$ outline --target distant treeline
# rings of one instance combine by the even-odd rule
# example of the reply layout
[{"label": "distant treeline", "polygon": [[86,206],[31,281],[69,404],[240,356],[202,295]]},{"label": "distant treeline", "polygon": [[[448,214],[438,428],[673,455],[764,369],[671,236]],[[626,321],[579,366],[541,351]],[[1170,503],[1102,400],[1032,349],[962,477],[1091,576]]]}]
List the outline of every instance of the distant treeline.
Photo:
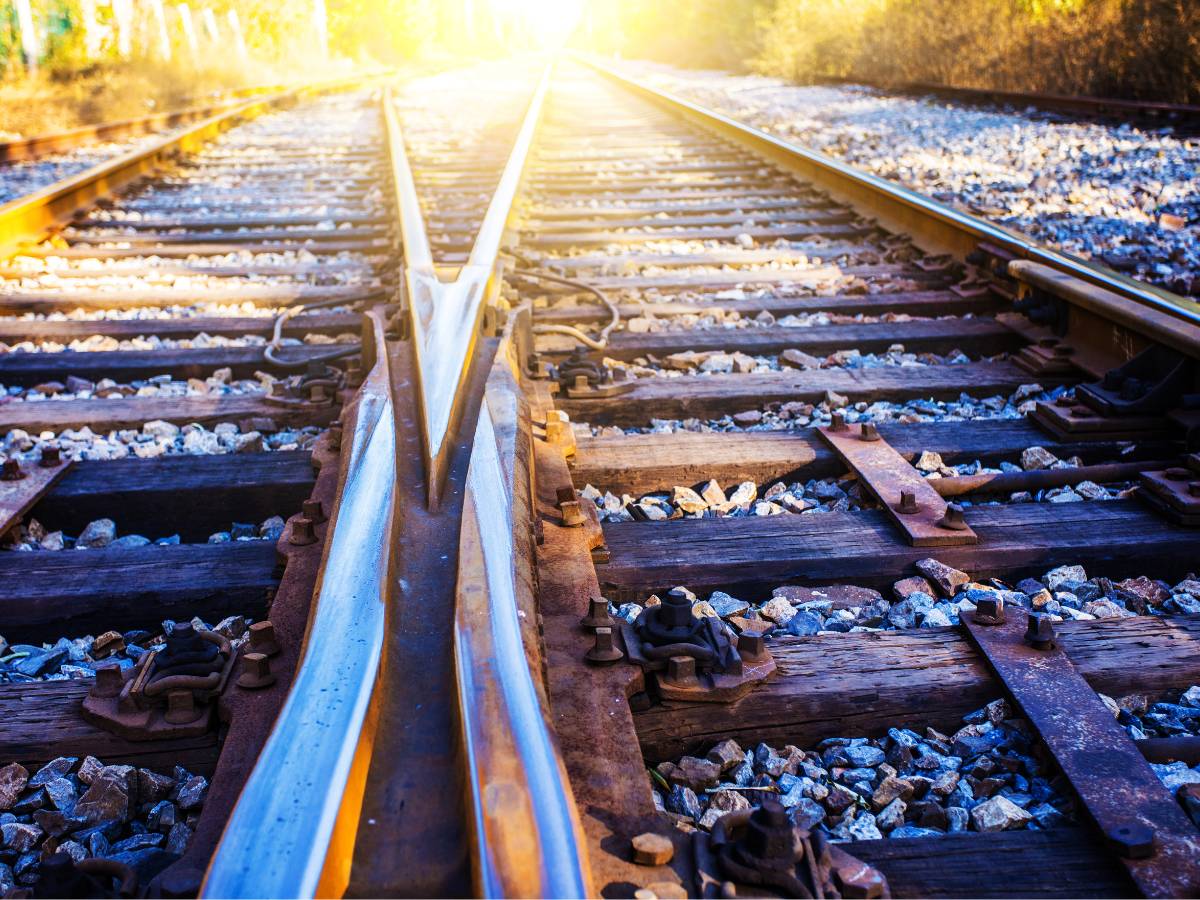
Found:
[{"label": "distant treeline", "polygon": [[1200,0],[722,0],[606,0],[596,6],[591,36],[628,56],[650,57],[681,65],[746,69],[799,81],[826,74],[889,83],[924,81],[966,87],[1092,95],[1200,103]]}]

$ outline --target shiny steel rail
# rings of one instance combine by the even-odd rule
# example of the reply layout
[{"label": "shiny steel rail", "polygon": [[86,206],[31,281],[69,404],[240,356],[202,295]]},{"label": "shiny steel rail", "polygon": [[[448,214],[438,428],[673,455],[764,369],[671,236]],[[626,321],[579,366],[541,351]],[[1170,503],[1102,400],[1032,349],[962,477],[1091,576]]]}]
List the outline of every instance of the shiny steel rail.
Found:
[{"label": "shiny steel rail", "polygon": [[350,855],[340,836],[353,833],[362,793],[353,788],[365,771],[373,735],[368,711],[382,655],[396,483],[396,435],[382,313],[372,312],[370,320],[374,361],[357,397],[352,426],[345,433],[339,500],[331,517],[304,650],[286,702],[242,792],[208,870],[201,897],[307,897],[340,893],[347,881]]},{"label": "shiny steel rail", "polygon": [[239,102],[177,133],[160,138],[142,147],[117,156],[82,172],[0,206],[0,259],[13,254],[23,245],[40,239],[101,199],[113,195],[138,180],[158,170],[177,155],[197,151],[228,128],[310,94],[345,89],[364,80],[356,77],[297,87],[272,95]]},{"label": "shiny steel rail", "polygon": [[[400,500],[394,456],[399,446],[391,387],[404,381],[389,373],[382,312],[373,311],[374,364],[360,394],[343,464],[341,498],[333,516],[306,645],[288,699],[227,826],[204,883],[202,897],[337,895],[346,886],[362,793],[374,739],[372,697],[382,665],[396,503]],[[576,808],[522,640],[514,549],[525,533],[513,513],[514,429],[503,425],[519,394],[504,390],[503,367],[498,361],[479,417],[471,456],[461,529],[454,647],[460,703],[475,883],[484,895],[577,897],[590,893]],[[429,480],[442,470],[438,447],[452,439],[466,371],[470,367],[485,304],[496,295],[499,248],[533,138],[549,76],[547,70],[539,84],[466,266],[448,283],[436,271],[390,90],[383,91],[383,117],[403,248],[412,340],[417,359]]]},{"label": "shiny steel rail", "polygon": [[528,524],[534,512],[518,498],[519,443],[529,434],[516,373],[518,369],[508,332],[490,374],[472,446],[461,532],[454,636],[463,740],[467,755],[475,853],[474,879],[478,895],[485,897],[583,897],[592,895],[582,827],[561,756],[548,721],[545,703],[534,682],[522,636],[519,609],[535,609],[533,597],[518,598],[529,583],[517,577],[518,545],[529,540]]},{"label": "shiny steel rail", "polygon": [[[431,507],[436,507],[447,464],[447,438],[461,416],[461,389],[477,338],[486,298],[499,288],[494,278],[497,254],[525,168],[526,160],[539,119],[551,71],[548,66],[539,82],[505,168],[486,213],[467,262],[450,281],[444,281],[436,270],[422,223],[420,235],[405,226],[403,233],[406,257],[405,278],[411,332],[419,376],[424,449]],[[406,160],[394,160],[397,201],[401,209],[419,209],[414,182]],[[404,140],[394,119],[389,125],[389,136],[402,149]],[[419,224],[419,216],[404,220]]]},{"label": "shiny steel rail", "polygon": [[256,97],[286,92],[286,88],[280,84],[237,90],[222,101],[115,121],[83,126],[63,131],[36,135],[0,143],[0,165],[37,160],[45,156],[82,148],[98,142],[116,140],[159,131],[211,117]]},{"label": "shiny steel rail", "polygon": [[[506,334],[487,384],[472,446],[461,527],[454,646],[474,852],[473,879],[482,896],[581,897],[590,892],[579,822],[570,788],[529,664],[519,621],[515,542],[524,538],[524,526],[514,514],[514,484],[519,393],[506,358],[511,345]],[[429,504],[435,509],[446,464],[446,448],[461,414],[459,406],[486,304],[497,295],[500,245],[514,214],[513,205],[523,177],[553,69],[548,66],[541,76],[466,263],[448,283],[435,268],[399,123],[390,105],[385,113],[404,248],[411,334],[418,368]]]},{"label": "shiny steel rail", "polygon": [[[1041,246],[1031,238],[954,209],[904,187],[863,172],[829,156],[786,141],[667,92],[645,85],[596,60],[581,57],[582,61],[613,82],[706,129],[718,133],[795,172],[855,207],[862,214],[875,218],[887,229],[908,234],[918,246],[930,253],[951,253],[962,260],[985,244],[997,248],[1012,259],[1033,261],[1096,287],[1114,297],[1135,302],[1164,315],[1155,320],[1138,323],[1135,329],[1153,340],[1168,341],[1162,325],[1200,324],[1200,302],[1132,279],[1096,263]],[[1071,294],[1060,298],[1073,302]],[[1095,302],[1103,308],[1102,297]]]}]

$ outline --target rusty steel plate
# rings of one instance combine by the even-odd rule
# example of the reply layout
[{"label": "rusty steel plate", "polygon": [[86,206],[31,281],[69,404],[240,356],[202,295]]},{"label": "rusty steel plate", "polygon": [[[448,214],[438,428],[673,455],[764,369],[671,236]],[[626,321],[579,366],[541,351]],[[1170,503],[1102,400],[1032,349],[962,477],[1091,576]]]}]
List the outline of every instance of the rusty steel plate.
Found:
[{"label": "rusty steel plate", "polygon": [[20,467],[22,477],[15,480],[0,480],[0,535],[7,533],[69,468],[71,463],[65,462],[53,467],[43,467],[33,463],[28,463]]},{"label": "rusty steel plate", "polygon": [[1120,416],[1106,416],[1081,403],[1071,401],[1052,403],[1038,401],[1031,419],[1056,439],[1121,440],[1144,440],[1167,437],[1172,429],[1164,416],[1148,415]]},{"label": "rusty steel plate", "polygon": [[1150,768],[1138,748],[1061,649],[1037,650],[1025,643],[1026,616],[1009,609],[1005,623],[984,626],[965,615],[962,620],[970,638],[984,655],[1023,713],[1037,731],[1115,854],[1120,858],[1145,897],[1200,897],[1200,833]]},{"label": "rusty steel plate", "polygon": [[[912,546],[958,546],[978,543],[978,536],[965,524],[956,530],[938,524],[946,514],[948,503],[911,464],[872,429],[820,427],[819,431],[842,460],[862,481],[904,533]],[[902,512],[902,494],[912,494],[912,512]],[[866,434],[874,435],[871,439],[865,439]]]}]

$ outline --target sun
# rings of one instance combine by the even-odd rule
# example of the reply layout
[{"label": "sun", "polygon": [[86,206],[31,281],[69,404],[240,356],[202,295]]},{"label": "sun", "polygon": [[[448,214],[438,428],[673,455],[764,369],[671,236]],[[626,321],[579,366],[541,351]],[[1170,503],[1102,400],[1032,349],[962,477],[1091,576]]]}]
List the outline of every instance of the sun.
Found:
[{"label": "sun", "polygon": [[587,0],[487,0],[497,18],[508,21],[519,27],[533,38],[540,47],[547,48],[559,47],[566,43],[582,17]]}]

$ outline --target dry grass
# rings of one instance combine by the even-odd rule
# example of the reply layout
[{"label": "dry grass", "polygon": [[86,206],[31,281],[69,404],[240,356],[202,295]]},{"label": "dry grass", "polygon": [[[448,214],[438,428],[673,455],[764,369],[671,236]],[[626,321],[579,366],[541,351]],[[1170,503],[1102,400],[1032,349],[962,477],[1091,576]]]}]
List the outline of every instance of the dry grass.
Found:
[{"label": "dry grass", "polygon": [[282,81],[278,72],[264,68],[249,71],[225,65],[197,71],[186,71],[149,62],[132,62],[122,65],[94,66],[88,69],[40,74],[36,76],[16,75],[0,82],[0,140],[57,132],[81,126],[142,116],[153,112],[206,104],[230,89]]},{"label": "dry grass", "polygon": [[780,0],[760,24],[760,51],[753,64],[758,71],[800,80],[815,75],[841,75],[888,83],[924,81],[969,87],[1091,95],[1189,103],[1200,103],[1200,3],[1195,0]]}]

